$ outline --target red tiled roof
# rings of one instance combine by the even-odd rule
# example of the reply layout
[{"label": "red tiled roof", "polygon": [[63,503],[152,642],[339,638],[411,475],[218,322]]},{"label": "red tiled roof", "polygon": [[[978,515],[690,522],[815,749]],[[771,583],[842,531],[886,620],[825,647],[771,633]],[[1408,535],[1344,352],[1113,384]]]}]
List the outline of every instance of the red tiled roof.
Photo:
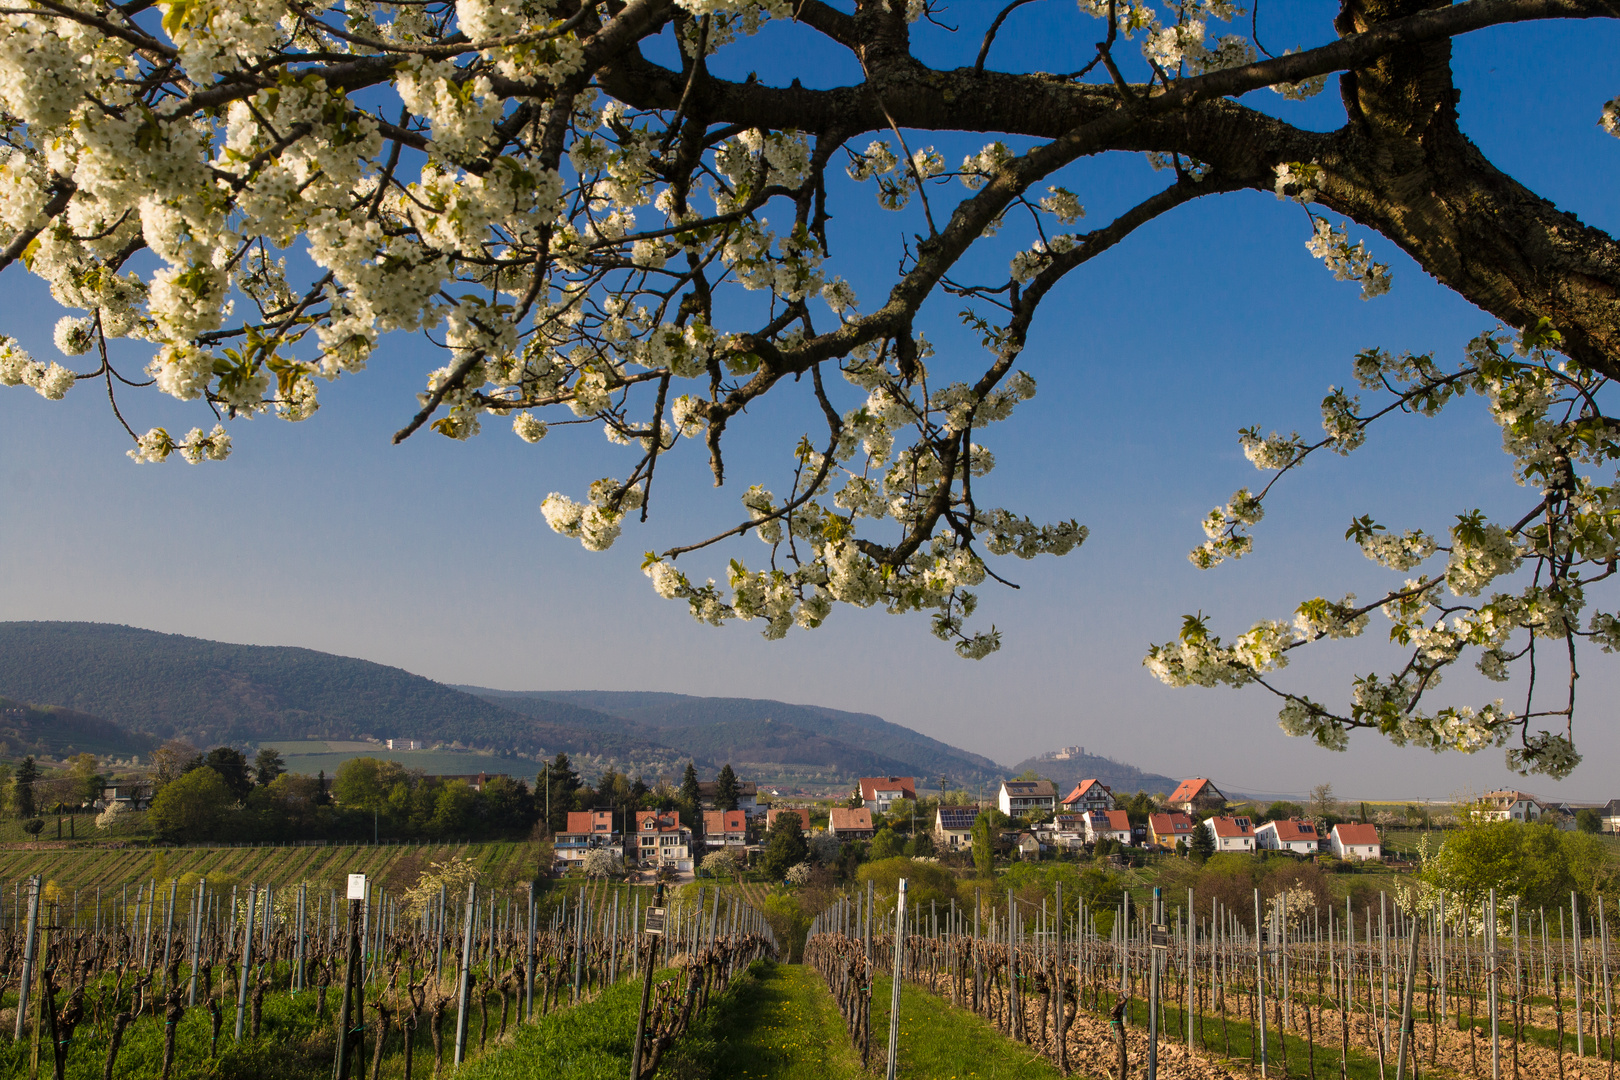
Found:
[{"label": "red tiled roof", "polygon": [[1074,788],[1063,800],[1065,804],[1077,801],[1087,796],[1094,787],[1105,793],[1109,793],[1109,789],[1096,778],[1080,780]]},{"label": "red tiled roof", "polygon": [[724,811],[716,810],[703,812],[704,832],[709,835],[728,833],[740,833],[746,831],[747,816],[744,811]]},{"label": "red tiled roof", "polygon": [[[1131,830],[1128,813],[1122,810],[1091,811],[1092,824],[1094,828],[1103,828],[1104,831],[1127,832]],[[1102,819],[1106,822],[1105,826],[1097,819]]]},{"label": "red tiled roof", "polygon": [[593,814],[588,811],[567,812],[567,825],[566,832],[571,833],[589,833],[593,831]]},{"label": "red tiled roof", "polygon": [[1182,781],[1170,796],[1167,802],[1172,805],[1191,801],[1198,797],[1205,786],[1211,783],[1207,778],[1192,778]]},{"label": "red tiled roof", "polygon": [[1194,828],[1194,823],[1190,816],[1183,812],[1173,812],[1150,815],[1149,826],[1154,835],[1190,835]]},{"label": "red tiled roof", "polygon": [[1285,819],[1267,823],[1274,827],[1279,842],[1294,842],[1317,841],[1319,837],[1313,823],[1296,819]]},{"label": "red tiled roof", "polygon": [[832,808],[830,816],[830,830],[834,832],[843,831],[871,831],[873,827],[870,811],[863,807],[854,809],[844,808]]},{"label": "red tiled roof", "polygon": [[877,800],[876,791],[900,791],[906,799],[915,799],[915,781],[913,777],[890,776],[886,777],[860,778],[859,784],[862,800]]},{"label": "red tiled roof", "polygon": [[1219,838],[1231,838],[1254,837],[1254,829],[1248,818],[1221,817],[1213,817],[1208,820],[1214,831],[1214,835]]},{"label": "red tiled roof", "polygon": [[681,827],[678,814],[674,811],[642,810],[636,812],[636,825],[638,833],[649,832],[677,832]]},{"label": "red tiled roof", "polygon": [[1380,840],[1376,827],[1371,824],[1361,824],[1343,823],[1334,826],[1333,832],[1341,845],[1352,845],[1356,846],[1379,845]]}]

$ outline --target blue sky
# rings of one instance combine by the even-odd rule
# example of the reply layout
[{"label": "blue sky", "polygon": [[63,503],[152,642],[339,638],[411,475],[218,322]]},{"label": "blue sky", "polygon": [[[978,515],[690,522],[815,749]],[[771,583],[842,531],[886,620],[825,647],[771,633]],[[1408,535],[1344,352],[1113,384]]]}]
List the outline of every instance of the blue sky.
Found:
[{"label": "blue sky", "polygon": [[[1436,283],[1384,240],[1359,232],[1394,270],[1394,291],[1369,303],[1308,256],[1305,212],[1264,193],[1207,199],[1161,219],[1069,279],[1047,303],[1024,357],[1041,393],[983,440],[998,456],[987,499],[1042,519],[1078,517],[1092,538],[1067,558],[998,564],[1022,589],[983,588],[979,620],[1003,631],[1004,650],[979,663],[959,660],[915,618],[839,609],[822,629],[766,643],[749,624],[707,629],[653,594],[638,569],[642,552],[705,536],[732,522],[749,481],[785,490],[790,449],[812,422],[799,396],[765,403],[732,431],[733,482],[715,492],[698,446],[661,463],[650,523],[630,526],[611,552],[593,555],[547,528],[537,506],[551,490],[575,495],[628,460],[592,429],[557,429],[538,447],[520,443],[498,420],[468,444],[423,433],[398,448],[388,438],[412,412],[425,372],[443,362],[422,339],[388,339],[364,375],[324,388],[322,411],[299,426],[263,419],[234,425],[235,454],[225,464],[136,466],[98,388],[83,384],[56,404],[18,387],[0,395],[0,619],[88,619],[239,642],[301,645],[393,664],[437,679],[515,689],[617,688],[771,697],[876,713],[1005,762],[1073,742],[1160,773],[1207,775],[1242,791],[1299,792],[1326,780],[1343,796],[1432,798],[1509,783],[1570,798],[1611,798],[1603,763],[1619,753],[1613,658],[1588,653],[1577,737],[1588,762],[1563,784],[1512,778],[1497,751],[1436,757],[1360,735],[1339,755],[1281,735],[1269,694],[1163,688],[1139,666],[1148,644],[1172,638],[1184,613],[1202,610],[1228,636],[1317,594],[1373,596],[1396,580],[1341,539],[1351,516],[1443,532],[1455,514],[1476,507],[1514,517],[1535,500],[1513,485],[1496,430],[1475,398],[1432,420],[1396,419],[1351,458],[1320,461],[1280,489],[1248,559],[1203,573],[1186,562],[1202,516],[1238,487],[1263,482],[1236,446],[1239,426],[1318,431],[1318,401],[1362,347],[1431,350],[1446,364],[1494,321]],[[1455,44],[1463,126],[1498,166],[1590,224],[1620,231],[1620,143],[1595,126],[1602,103],[1619,94],[1620,25],[1597,23],[1518,26],[1471,35]],[[830,265],[871,305],[890,282],[900,241],[918,222],[881,211],[868,191],[835,202]],[[1081,66],[1099,25],[1050,0],[1015,13],[992,54],[991,65],[1065,71]],[[1344,702],[1352,674],[1396,665],[1376,615],[1366,639],[1338,649],[1306,649],[1280,681],[1330,703]],[[721,72],[824,86],[858,77],[841,56],[805,48],[777,79],[781,49],[804,38],[772,26]],[[1064,177],[1097,226],[1163,181],[1137,160],[1082,161]],[[0,278],[0,328],[45,359],[57,312],[44,286],[15,267]],[[1261,38],[1272,51],[1325,41],[1336,5],[1311,1],[1261,9]],[[984,22],[981,5],[960,5],[941,17],[963,31],[922,30],[917,51],[933,64],[971,63]],[[926,311],[937,371],[966,373],[983,355],[955,323],[956,302],[944,297]],[[208,425],[202,410],[147,394],[121,399],[134,427]],[[1265,92],[1251,103],[1312,127],[1338,124],[1336,87],[1295,106]],[[688,574],[719,577],[732,554],[759,562],[765,550],[753,539],[691,561]],[[984,138],[907,134],[957,162]],[[1444,690],[1466,704],[1503,692],[1459,671]],[[1009,230],[999,263],[1022,238]]]}]

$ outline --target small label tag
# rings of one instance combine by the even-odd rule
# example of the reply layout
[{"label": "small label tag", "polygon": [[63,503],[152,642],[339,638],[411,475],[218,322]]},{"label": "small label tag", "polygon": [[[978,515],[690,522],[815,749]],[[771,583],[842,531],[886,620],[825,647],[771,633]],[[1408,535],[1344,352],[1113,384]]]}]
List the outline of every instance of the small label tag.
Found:
[{"label": "small label tag", "polygon": [[1164,950],[1168,950],[1171,945],[1170,928],[1165,924],[1150,924],[1150,943],[1152,948]]},{"label": "small label tag", "polygon": [[645,912],[644,930],[647,934],[663,934],[665,930],[665,909],[649,907]]},{"label": "small label tag", "polygon": [[362,874],[348,874],[347,899],[352,900],[366,900],[366,875]]}]

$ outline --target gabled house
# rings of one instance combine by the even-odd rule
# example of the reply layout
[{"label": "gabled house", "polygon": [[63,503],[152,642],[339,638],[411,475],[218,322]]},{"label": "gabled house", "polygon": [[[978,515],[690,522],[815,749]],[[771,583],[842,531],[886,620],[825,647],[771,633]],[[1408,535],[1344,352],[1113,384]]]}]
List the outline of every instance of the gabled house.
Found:
[{"label": "gabled house", "polygon": [[1038,838],[1030,832],[1025,831],[1018,834],[1014,847],[1021,859],[1038,859],[1041,851],[1041,845]]},{"label": "gabled house", "polygon": [[1510,821],[1531,822],[1540,821],[1547,808],[1540,799],[1533,795],[1515,790],[1504,789],[1486,793],[1472,812],[1478,819],[1486,821]]},{"label": "gabled house", "polygon": [[1612,799],[1598,811],[1602,820],[1602,830],[1611,833],[1620,833],[1620,799]]},{"label": "gabled house", "polygon": [[636,827],[634,835],[627,838],[627,857],[642,867],[670,869],[679,872],[689,873],[693,870],[692,831],[680,822],[678,813],[674,811],[642,810],[636,812]]},{"label": "gabled house", "polygon": [[567,814],[565,829],[555,834],[553,848],[555,858],[565,864],[582,860],[590,849],[617,845],[623,840],[614,826],[614,812],[610,809],[596,809],[588,811],[572,811]]},{"label": "gabled house", "polygon": [[1256,847],[1266,850],[1278,850],[1304,855],[1315,855],[1319,850],[1321,837],[1313,822],[1296,819],[1284,819],[1265,823],[1255,830]]},{"label": "gabled house", "polygon": [[1057,793],[1055,785],[1049,780],[1029,781],[1003,781],[999,793],[999,806],[1002,812],[1010,816],[1019,816],[1030,813],[1052,813],[1056,811]]},{"label": "gabled house", "polygon": [[902,799],[916,800],[914,777],[889,776],[861,778],[857,792],[867,812],[887,813],[893,803]]},{"label": "gabled house", "polygon": [[766,811],[766,826],[768,831],[782,815],[798,816],[801,821],[801,828],[803,833],[808,835],[811,829],[811,812],[809,808],[800,807],[796,808],[772,808]]},{"label": "gabled house", "polygon": [[1217,813],[1225,808],[1227,799],[1211,781],[1206,778],[1190,778],[1182,781],[1166,801],[1167,806],[1191,815]]},{"label": "gabled house", "polygon": [[[756,782],[739,780],[737,784],[738,800],[738,809],[751,817],[757,816],[762,810],[758,803],[758,791]],[[699,781],[699,806],[704,810],[713,810],[717,808],[718,790],[718,781]]]},{"label": "gabled house", "polygon": [[1148,830],[1151,845],[1173,850],[1179,840],[1190,844],[1197,826],[1193,818],[1184,812],[1175,811],[1149,815]]},{"label": "gabled house", "polygon": [[1132,829],[1127,812],[1120,810],[1109,810],[1105,811],[1092,811],[1084,816],[1086,841],[1093,843],[1103,839],[1111,839],[1128,846],[1132,844]]},{"label": "gabled house", "polygon": [[1114,800],[1111,790],[1098,779],[1082,779],[1061,802],[1062,808],[1067,812],[1073,814],[1084,813],[1093,810],[1108,810],[1114,808]]},{"label": "gabled house", "polygon": [[103,809],[115,802],[122,804],[127,809],[141,809],[148,806],[153,796],[151,783],[141,781],[121,781],[103,786],[101,797],[92,804],[97,808]]},{"label": "gabled house", "polygon": [[1256,834],[1251,819],[1245,816],[1232,817],[1224,816],[1216,816],[1206,820],[1202,827],[1210,831],[1214,838],[1216,852],[1235,851],[1253,852],[1256,848]]},{"label": "gabled house", "polygon": [[979,813],[977,807],[953,806],[941,806],[936,809],[936,819],[934,827],[936,844],[942,849],[955,850],[970,848],[972,844],[972,830]]},{"label": "gabled house", "polygon": [[856,808],[836,808],[831,809],[828,832],[842,840],[869,840],[875,835],[870,810],[864,807]]},{"label": "gabled house", "polygon": [[1331,829],[1329,837],[1332,853],[1339,858],[1349,860],[1381,859],[1381,842],[1376,828],[1373,824],[1351,823],[1339,823]]},{"label": "gabled house", "polygon": [[746,846],[748,817],[743,810],[730,811],[711,810],[703,812],[703,836],[706,849],[718,849],[725,848],[740,849]]}]

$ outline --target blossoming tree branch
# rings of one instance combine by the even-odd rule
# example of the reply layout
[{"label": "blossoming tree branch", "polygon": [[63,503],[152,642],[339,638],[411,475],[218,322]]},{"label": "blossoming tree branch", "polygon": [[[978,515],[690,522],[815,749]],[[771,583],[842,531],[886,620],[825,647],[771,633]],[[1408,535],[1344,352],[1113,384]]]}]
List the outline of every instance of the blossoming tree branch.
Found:
[{"label": "blossoming tree branch", "polygon": [[[945,15],[935,0],[486,0],[308,3],[279,0],[16,0],[0,13],[0,270],[21,262],[66,307],[50,362],[0,343],[0,381],[58,400],[80,382],[100,382],[139,462],[224,459],[233,418],[270,413],[295,422],[316,411],[320,385],[364,370],[385,333],[427,333],[445,352],[395,441],[423,431],[466,440],[497,416],[531,444],[557,425],[591,425],[631,452],[628,470],[542,505],[549,526],[599,551],[613,543],[627,514],[647,515],[661,459],[694,443],[719,484],[729,479],[725,436],[765,394],[801,395],[822,419],[786,443],[776,472],[747,477],[737,517],[690,544],[647,556],[651,585],[705,622],[762,618],[769,637],[821,624],[837,602],[930,614],[934,633],[975,659],[999,647],[997,632],[967,627],[992,556],[1065,555],[1088,535],[1078,521],[1043,522],[985,502],[994,458],[979,440],[1036,393],[1019,357],[1039,308],[1069,274],[1186,202],[1255,188],[1301,204],[1310,251],[1369,298],[1389,289],[1390,275],[1351,229],[1375,230],[1501,324],[1467,346],[1459,365],[1372,349],[1353,361],[1368,400],[1335,388],[1323,403],[1324,438],[1241,433],[1252,462],[1283,477],[1320,450],[1350,453],[1377,419],[1483,394],[1529,491],[1522,520],[1496,523],[1464,511],[1447,538],[1356,519],[1348,538],[1407,580],[1371,602],[1316,598],[1225,643],[1198,617],[1146,661],[1169,684],[1257,684],[1281,696],[1283,729],[1341,747],[1351,728],[1374,728],[1399,742],[1470,751],[1516,739],[1513,764],[1562,776],[1579,760],[1572,741],[1577,644],[1620,645],[1620,620],[1585,608],[1588,588],[1614,574],[1620,493],[1594,475],[1620,454],[1601,401],[1620,368],[1620,247],[1498,171],[1458,129],[1450,39],[1488,27],[1543,19],[1620,18],[1617,0],[1344,0],[1327,45],[1274,56],[1258,45],[1259,21],[1225,0],[1078,0],[1097,29],[1068,74],[1003,71],[998,35],[1035,32],[1040,8],[964,6],[949,17],[982,41],[973,66],[935,71],[913,54],[912,29]],[[1360,633],[1378,608],[1411,656],[1397,672],[1356,682],[1349,709],[1334,710],[1277,682],[1291,649]],[[770,20],[851,53],[863,78],[828,90],[803,87],[785,49],[769,79],[726,80],[709,66]],[[1148,155],[1162,179],[1117,219],[1079,230],[1082,198],[1063,183],[1069,166],[1109,152]],[[1530,684],[1523,706],[1430,706],[1442,672],[1467,654],[1501,680],[1555,652],[1567,669],[1567,690]],[[826,225],[837,204],[876,198],[911,236],[896,252],[833,251]],[[1274,481],[1213,511],[1193,560],[1203,567],[1246,554]],[[1335,131],[1304,131],[1266,112],[1266,101],[1319,94],[1335,76],[1345,120]],[[687,576],[681,557],[751,532],[768,545],[761,564],[731,559],[724,584]],[[957,310],[983,343],[977,354],[938,355],[922,333],[923,306],[933,298]],[[193,402],[209,418],[184,436],[135,423],[142,388]],[[888,294],[860,303],[835,260],[895,263]],[[985,132],[983,151],[952,164],[928,142],[929,131]],[[144,373],[114,366],[106,343],[119,337],[151,343]],[[1010,265],[973,255],[998,230],[1021,238]],[[1592,118],[1620,134],[1620,98]]]}]

